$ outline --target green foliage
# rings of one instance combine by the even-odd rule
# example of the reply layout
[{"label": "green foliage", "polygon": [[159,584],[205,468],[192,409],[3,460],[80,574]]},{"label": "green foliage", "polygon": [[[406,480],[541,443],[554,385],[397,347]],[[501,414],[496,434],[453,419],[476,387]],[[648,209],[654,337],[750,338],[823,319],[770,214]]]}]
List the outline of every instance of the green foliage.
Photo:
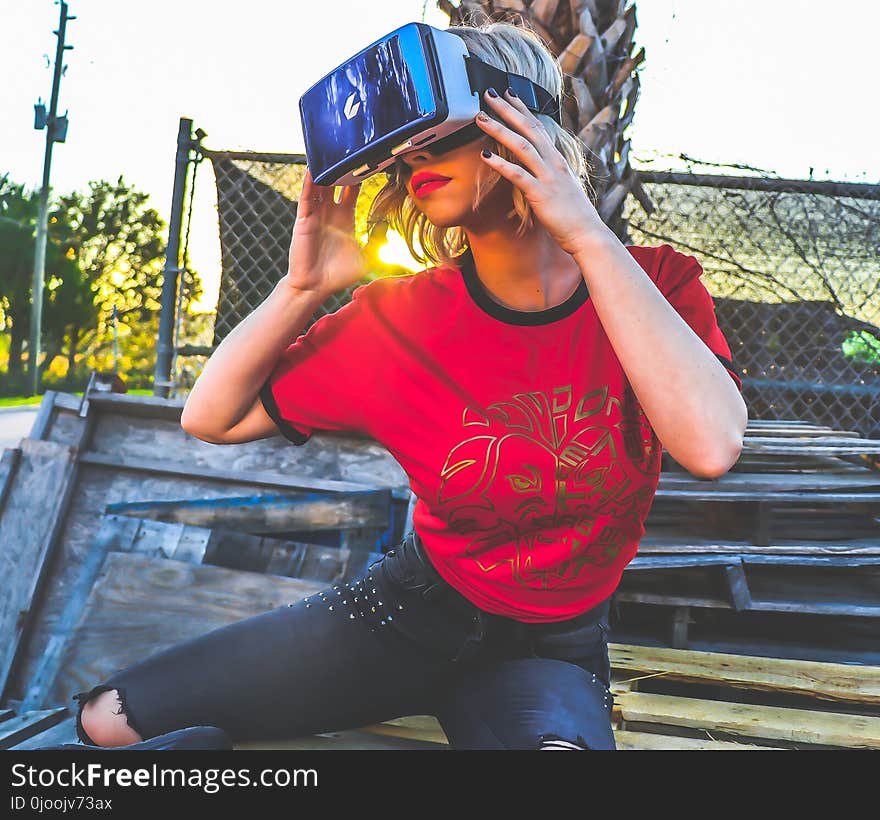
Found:
[{"label": "green foliage", "polygon": [[[153,372],[166,243],[164,223],[156,210],[147,206],[148,195],[127,184],[121,175],[115,183],[102,180],[89,182],[87,191],[63,194],[50,202],[49,236],[44,293],[41,380],[45,387],[68,389],[84,386],[90,369],[113,370],[114,323],[118,336],[118,371],[130,386],[149,387]],[[10,335],[9,353],[0,391],[8,395],[22,379],[23,347],[28,337],[33,259],[39,196],[0,176],[0,331]],[[187,271],[182,278],[182,304],[184,310],[203,293],[198,275]]]},{"label": "green foliage", "polygon": [[880,340],[865,330],[852,332],[843,343],[843,349],[844,355],[851,357],[857,361],[876,364],[880,365]]}]

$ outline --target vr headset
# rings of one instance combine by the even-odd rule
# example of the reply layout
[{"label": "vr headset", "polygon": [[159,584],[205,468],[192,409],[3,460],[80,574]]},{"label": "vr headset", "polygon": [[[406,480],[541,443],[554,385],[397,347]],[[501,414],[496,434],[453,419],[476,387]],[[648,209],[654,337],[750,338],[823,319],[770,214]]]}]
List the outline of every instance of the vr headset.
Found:
[{"label": "vr headset", "polygon": [[354,185],[394,163],[399,155],[419,148],[438,155],[485,134],[472,122],[483,105],[483,94],[491,85],[501,94],[510,87],[531,111],[548,115],[561,124],[560,100],[526,77],[505,71],[469,55],[463,40],[454,34],[415,21],[399,27],[352,56],[308,89],[298,101],[308,165],[315,183],[322,185]]}]

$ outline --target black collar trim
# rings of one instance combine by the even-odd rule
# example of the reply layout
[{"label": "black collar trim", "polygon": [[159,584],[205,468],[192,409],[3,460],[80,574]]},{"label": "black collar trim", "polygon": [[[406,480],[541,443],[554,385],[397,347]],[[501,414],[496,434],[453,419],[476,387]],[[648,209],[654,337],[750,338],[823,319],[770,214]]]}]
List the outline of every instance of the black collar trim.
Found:
[{"label": "black collar trim", "polygon": [[523,326],[534,326],[548,324],[564,319],[580,308],[589,299],[589,292],[585,280],[582,279],[577,289],[565,302],[547,309],[536,311],[521,311],[500,304],[492,298],[477,275],[471,251],[468,249],[457,258],[459,269],[468,291],[477,306],[492,317],[508,324]]}]

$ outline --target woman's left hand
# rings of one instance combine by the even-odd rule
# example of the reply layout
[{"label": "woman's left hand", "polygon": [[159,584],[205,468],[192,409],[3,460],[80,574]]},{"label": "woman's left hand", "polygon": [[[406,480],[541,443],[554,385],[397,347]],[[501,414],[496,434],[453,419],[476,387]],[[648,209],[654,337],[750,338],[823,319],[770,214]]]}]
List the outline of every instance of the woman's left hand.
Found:
[{"label": "woman's left hand", "polygon": [[595,234],[607,230],[581,184],[541,123],[519,98],[507,93],[503,96],[492,97],[487,91],[483,95],[491,107],[510,127],[504,125],[482,113],[475,120],[486,134],[509,149],[522,165],[510,162],[493,153],[487,158],[483,152],[484,161],[523,193],[539,221],[562,249],[573,255],[582,247],[584,240]]}]

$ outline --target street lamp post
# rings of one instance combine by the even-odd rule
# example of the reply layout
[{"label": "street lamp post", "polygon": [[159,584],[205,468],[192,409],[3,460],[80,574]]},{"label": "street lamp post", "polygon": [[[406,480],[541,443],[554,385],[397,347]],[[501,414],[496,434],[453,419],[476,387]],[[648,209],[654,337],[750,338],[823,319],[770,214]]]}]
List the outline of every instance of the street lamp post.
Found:
[{"label": "street lamp post", "polygon": [[43,290],[44,283],[48,220],[49,181],[53,146],[54,142],[65,142],[68,123],[67,114],[57,117],[57,106],[64,51],[74,48],[64,43],[67,21],[77,19],[67,14],[68,4],[62,0],[59,27],[54,33],[58,39],[56,52],[51,100],[48,115],[42,101],[35,105],[35,126],[37,130],[47,129],[46,142],[34,261],[28,366],[28,388],[25,395],[32,396],[38,393]]}]

